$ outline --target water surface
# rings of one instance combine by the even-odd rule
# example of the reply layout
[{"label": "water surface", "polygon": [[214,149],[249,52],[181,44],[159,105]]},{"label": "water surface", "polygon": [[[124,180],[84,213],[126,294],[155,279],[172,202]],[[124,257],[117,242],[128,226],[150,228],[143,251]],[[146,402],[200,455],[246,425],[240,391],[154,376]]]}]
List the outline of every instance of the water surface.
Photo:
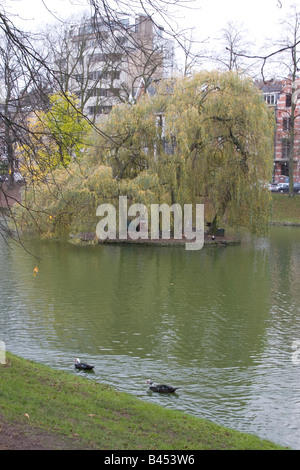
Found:
[{"label": "water surface", "polygon": [[[78,247],[66,243],[36,242],[28,247],[40,260],[36,259],[20,247],[11,248],[0,240],[0,340],[5,341],[7,351],[76,374],[72,359],[79,357],[95,364],[95,373],[86,375],[87,380],[97,380],[133,394],[144,400],[189,413],[241,431],[248,432],[300,450],[300,366],[293,361],[293,341],[300,341],[300,229],[296,227],[273,227],[268,238],[244,241],[241,246],[208,248],[197,251],[187,251],[181,247],[100,246]],[[148,378],[180,387],[176,395],[166,396],[149,393],[145,383]],[[40,273],[34,278],[32,271],[37,264]]]}]

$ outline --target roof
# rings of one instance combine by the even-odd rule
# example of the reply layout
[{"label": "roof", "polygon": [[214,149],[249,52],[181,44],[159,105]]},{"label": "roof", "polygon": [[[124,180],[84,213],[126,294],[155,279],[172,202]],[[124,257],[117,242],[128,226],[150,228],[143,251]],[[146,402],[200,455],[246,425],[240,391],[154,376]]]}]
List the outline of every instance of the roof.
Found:
[{"label": "roof", "polygon": [[273,93],[278,92],[276,93],[281,93],[284,86],[285,82],[284,80],[278,80],[272,79],[265,82],[262,80],[257,80],[255,81],[255,85],[264,93]]}]

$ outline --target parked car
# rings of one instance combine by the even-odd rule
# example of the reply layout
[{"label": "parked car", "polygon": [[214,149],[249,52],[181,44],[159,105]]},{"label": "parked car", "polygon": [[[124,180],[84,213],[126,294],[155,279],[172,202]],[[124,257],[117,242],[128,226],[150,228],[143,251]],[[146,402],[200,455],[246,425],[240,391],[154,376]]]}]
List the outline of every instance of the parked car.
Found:
[{"label": "parked car", "polygon": [[289,183],[279,183],[277,186],[277,192],[284,193],[289,192]]},{"label": "parked car", "polygon": [[278,184],[276,183],[269,183],[268,185],[268,189],[272,192],[277,192],[278,188]]},{"label": "parked car", "polygon": [[300,194],[300,182],[296,182],[295,184],[294,182],[294,192]]},{"label": "parked car", "polygon": [[[273,189],[277,192],[284,193],[288,193],[289,191],[289,183],[280,183],[277,185],[277,189]],[[294,185],[294,193],[296,193],[300,194],[300,182],[295,182]]]}]

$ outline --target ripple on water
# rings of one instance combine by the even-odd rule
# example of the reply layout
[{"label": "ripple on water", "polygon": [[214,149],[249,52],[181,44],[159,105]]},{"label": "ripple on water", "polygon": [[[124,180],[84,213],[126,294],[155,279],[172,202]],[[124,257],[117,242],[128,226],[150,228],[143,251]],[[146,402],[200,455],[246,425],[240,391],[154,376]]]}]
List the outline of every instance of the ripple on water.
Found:
[{"label": "ripple on water", "polygon": [[[119,248],[100,247],[90,250],[50,243],[42,243],[37,248],[43,260],[36,278],[32,276],[32,259],[21,250],[8,253],[0,246],[0,332],[11,352],[75,374],[73,362],[75,356],[96,364],[94,374],[84,375],[87,379],[106,383],[143,399],[214,421],[224,425],[300,449],[300,366],[292,363],[292,342],[300,339],[300,290],[300,264],[294,261],[299,258],[298,235],[280,235],[276,232],[258,245],[241,246],[222,250],[204,250],[192,254],[182,250]],[[149,392],[145,380],[149,379],[180,387],[175,395],[163,396]]]}]

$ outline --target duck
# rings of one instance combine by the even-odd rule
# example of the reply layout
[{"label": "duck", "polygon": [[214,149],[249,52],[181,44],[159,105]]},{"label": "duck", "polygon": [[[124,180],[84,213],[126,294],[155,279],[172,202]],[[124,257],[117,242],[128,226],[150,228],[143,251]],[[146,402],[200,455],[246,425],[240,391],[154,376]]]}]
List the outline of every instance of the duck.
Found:
[{"label": "duck", "polygon": [[91,370],[95,367],[87,363],[83,362],[81,362],[79,358],[76,358],[75,360],[74,358],[75,368],[82,370]]},{"label": "duck", "polygon": [[160,393],[171,393],[175,392],[178,388],[175,388],[171,386],[163,384],[157,385],[156,386],[152,380],[147,380],[147,382],[145,383],[149,384],[149,389],[152,391]]}]

